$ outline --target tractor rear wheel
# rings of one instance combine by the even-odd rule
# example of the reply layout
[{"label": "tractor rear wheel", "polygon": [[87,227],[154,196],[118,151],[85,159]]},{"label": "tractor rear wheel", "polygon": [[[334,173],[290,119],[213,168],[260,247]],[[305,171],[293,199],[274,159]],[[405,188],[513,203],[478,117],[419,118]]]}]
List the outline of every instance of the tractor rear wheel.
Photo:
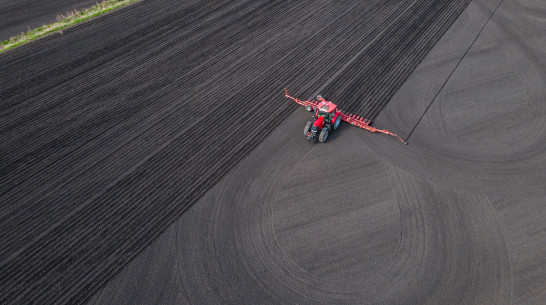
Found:
[{"label": "tractor rear wheel", "polygon": [[319,135],[319,142],[323,143],[324,142],[326,141],[328,136],[329,130],[327,127],[324,127],[321,131]]},{"label": "tractor rear wheel", "polygon": [[308,121],[304,129],[304,136],[307,137],[310,129],[312,125],[312,122],[309,121],[309,123]]},{"label": "tractor rear wheel", "polygon": [[333,125],[333,129],[336,130],[339,126],[342,120],[342,119],[341,115],[338,115],[337,119],[336,117],[336,120]]}]

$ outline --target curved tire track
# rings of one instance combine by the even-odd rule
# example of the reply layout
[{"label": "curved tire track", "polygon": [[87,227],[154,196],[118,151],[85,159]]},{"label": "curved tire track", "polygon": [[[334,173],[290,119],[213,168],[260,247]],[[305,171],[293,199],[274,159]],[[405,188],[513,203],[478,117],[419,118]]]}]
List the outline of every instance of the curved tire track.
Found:
[{"label": "curved tire track", "polygon": [[[1,77],[13,81],[0,92],[6,107],[2,109],[2,145],[1,194],[10,204],[1,214],[2,235],[0,288],[1,302],[78,303],[84,301],[136,255],[269,134],[272,122],[282,122],[296,107],[276,98],[287,84],[303,89],[297,95],[308,95],[371,42],[371,50],[381,47],[385,52],[371,60],[371,67],[389,56],[392,61],[378,78],[365,80],[379,97],[386,97],[394,92],[469,1],[399,1],[388,2],[304,2],[238,1],[223,5],[216,2],[190,2],[180,6],[173,2],[141,3],[119,13],[110,15],[72,29],[57,41],[49,38],[7,54],[0,59],[7,63]],[[114,26],[121,30],[98,46],[91,43],[102,28]],[[153,6],[160,6],[142,25],[123,24],[125,18],[146,16]],[[16,62],[37,61],[35,68],[18,72]],[[325,283],[314,298],[328,297],[333,290]],[[275,44],[281,41],[286,54],[279,57]],[[396,34],[398,26],[406,27],[413,35]],[[258,72],[240,80],[236,78],[253,68]],[[374,101],[366,106],[377,111],[383,106]],[[319,25],[307,28],[301,17]],[[215,66],[234,59],[238,64]],[[404,73],[394,73],[398,67],[404,67]],[[265,46],[273,48],[269,52],[259,49]],[[317,10],[325,12],[319,16],[312,14]],[[359,80],[363,75],[350,73]],[[74,42],[82,34],[86,39]],[[66,173],[57,179],[56,173]],[[231,118],[226,125],[226,114]]]}]

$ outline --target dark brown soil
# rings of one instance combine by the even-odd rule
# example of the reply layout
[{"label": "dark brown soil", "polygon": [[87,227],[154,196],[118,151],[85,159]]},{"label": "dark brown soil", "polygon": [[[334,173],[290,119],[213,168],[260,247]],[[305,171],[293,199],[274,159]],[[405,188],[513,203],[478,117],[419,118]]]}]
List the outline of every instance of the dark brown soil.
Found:
[{"label": "dark brown soil", "polygon": [[[489,123],[490,107],[466,102],[460,93],[437,100],[416,101],[410,84],[427,84],[426,95],[457,86],[440,87],[445,79],[459,79],[460,88],[451,90],[485,96],[477,80],[465,85],[463,74],[450,73],[474,40],[459,40],[458,32],[447,34],[460,48],[442,47],[448,65],[435,74],[420,80],[419,70],[442,66],[424,58],[470,1],[230,1],[146,1],[0,55],[1,103],[0,199],[4,203],[0,215],[0,302],[5,303],[84,303],[117,274],[121,274],[91,302],[106,303],[225,303],[248,304],[279,303],[478,304],[533,300],[544,288],[545,272],[532,273],[539,287],[524,289],[514,272],[514,264],[545,263],[532,257],[520,256],[512,243],[521,238],[514,229],[527,214],[540,215],[530,225],[539,237],[546,217],[539,207],[546,191],[538,189],[544,180],[544,118],[540,102],[532,102],[545,88],[508,89],[502,96],[513,94],[494,114],[525,113],[517,102],[520,96],[530,96],[535,117],[525,117],[536,133],[504,152],[504,142],[483,141],[485,135],[468,130],[498,130],[498,121],[482,127],[479,119]],[[387,137],[343,125],[324,145],[307,143],[300,133],[308,115],[282,96],[286,86],[294,96],[310,97],[319,92],[343,107],[407,137],[416,125],[407,147]],[[499,1],[475,1],[456,23],[476,38]],[[485,70],[472,61],[472,48],[455,72],[466,67],[471,75]],[[544,78],[544,69],[534,68],[518,76],[528,81]],[[489,31],[492,42],[498,33],[498,18],[507,18],[512,8],[507,4]],[[536,48],[514,45],[512,52],[523,50],[532,64]],[[465,110],[471,126],[455,124]],[[530,241],[536,254],[545,253],[544,246]],[[513,198],[525,198],[525,206],[513,207]],[[475,45],[489,46],[481,37]],[[513,77],[508,62],[504,73]]]}]

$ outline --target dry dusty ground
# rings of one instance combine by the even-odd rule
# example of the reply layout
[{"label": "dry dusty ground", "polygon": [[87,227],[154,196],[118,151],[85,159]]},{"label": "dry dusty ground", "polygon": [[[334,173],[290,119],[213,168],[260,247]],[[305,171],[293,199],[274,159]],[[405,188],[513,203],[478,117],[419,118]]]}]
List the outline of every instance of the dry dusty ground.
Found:
[{"label": "dry dusty ground", "polygon": [[[0,216],[1,301],[17,303],[89,302],[99,304],[141,303],[250,304],[288,303],[455,304],[540,304],[546,297],[546,224],[545,77],[544,3],[507,0],[443,1],[399,1],[319,1],[299,2],[255,1],[228,3],[189,1],[181,5],[172,1],[144,2],[65,32],[62,38],[51,37],[1,56],[1,79],[9,80],[1,87],[1,199],[7,203]],[[300,133],[309,115],[281,97],[284,86],[293,87],[295,96],[310,96],[318,90],[347,109],[376,120],[375,124],[410,138],[408,147],[387,136],[373,135],[345,125],[324,144],[307,143]],[[463,9],[463,13],[436,46],[428,52]],[[105,33],[114,26],[120,34]],[[18,70],[18,63],[34,63]]]}]

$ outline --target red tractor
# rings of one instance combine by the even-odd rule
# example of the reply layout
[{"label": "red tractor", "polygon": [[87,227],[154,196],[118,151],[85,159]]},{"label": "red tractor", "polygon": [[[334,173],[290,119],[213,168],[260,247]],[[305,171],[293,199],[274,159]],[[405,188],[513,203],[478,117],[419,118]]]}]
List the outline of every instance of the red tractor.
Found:
[{"label": "red tractor", "polygon": [[336,104],[325,100],[322,96],[318,95],[316,100],[300,100],[289,95],[287,89],[285,89],[285,96],[300,105],[304,106],[307,111],[315,111],[314,116],[314,122],[308,121],[304,129],[304,134],[309,141],[318,137],[319,142],[325,142],[330,132],[338,128],[342,120],[373,133],[377,132],[389,135],[397,138],[405,144],[407,144],[407,142],[397,135],[387,130],[378,129],[370,125],[370,120],[364,118],[353,114],[347,113],[343,111],[339,111]]},{"label": "red tractor", "polygon": [[316,106],[308,105],[305,107],[307,111],[314,111],[314,122],[308,121],[304,129],[304,136],[306,136],[308,141],[318,138],[321,143],[326,141],[330,132],[338,128],[342,120],[341,112],[337,110],[337,105],[327,101],[320,95],[317,96]]}]

